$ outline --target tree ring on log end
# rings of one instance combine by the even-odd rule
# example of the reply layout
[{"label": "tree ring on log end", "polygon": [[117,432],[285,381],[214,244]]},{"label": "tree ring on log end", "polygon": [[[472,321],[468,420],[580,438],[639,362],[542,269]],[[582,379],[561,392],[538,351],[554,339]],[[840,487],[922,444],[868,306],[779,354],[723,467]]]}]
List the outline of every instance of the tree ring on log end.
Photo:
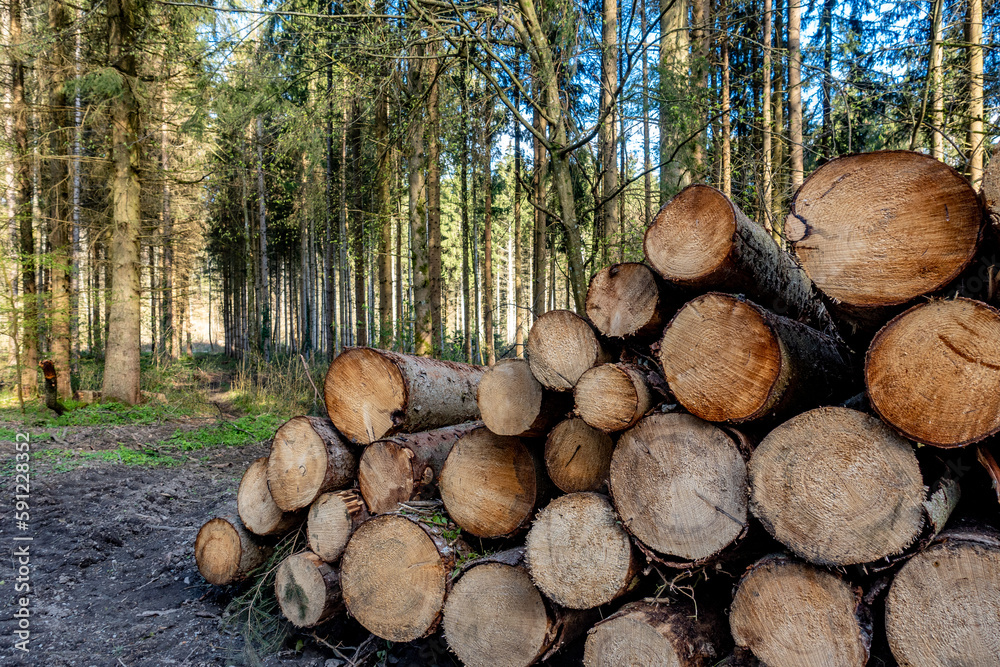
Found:
[{"label": "tree ring on log end", "polygon": [[605,336],[619,338],[638,335],[655,334],[662,323],[660,308],[660,290],[653,271],[645,264],[628,262],[606,267],[595,274],[590,282],[586,302],[586,312],[588,317]]},{"label": "tree ring on log end", "polygon": [[237,577],[243,556],[242,542],[238,531],[228,520],[221,518],[213,518],[201,527],[195,541],[196,559],[200,573],[210,583],[218,585],[228,584]]},{"label": "tree ring on log end", "polygon": [[960,447],[978,441],[1000,430],[1000,321],[1000,312],[982,302],[960,298],[953,300],[935,300],[914,307],[894,319],[877,334],[868,351],[865,368],[865,381],[872,404],[877,413],[904,435],[916,441],[941,447]]},{"label": "tree ring on log end", "polygon": [[730,256],[737,227],[735,210],[724,194],[709,186],[699,184],[687,187],[661,208],[644,237],[644,252],[652,267],[665,279],[684,286],[697,287],[723,265]]},{"label": "tree ring on log end", "polygon": [[984,221],[978,197],[966,179],[951,167],[929,156],[907,151],[883,151],[835,158],[812,173],[794,196],[785,228],[792,249],[816,287],[835,300],[851,306],[874,307],[900,304],[944,286],[958,275],[974,256]]},{"label": "tree ring on log end", "polygon": [[552,482],[561,490],[567,493],[598,490],[608,478],[614,443],[610,435],[588,425],[582,418],[574,417],[562,421],[551,430],[546,441],[544,454],[547,471]]},{"label": "tree ring on log end", "polygon": [[275,576],[275,592],[283,615],[294,625],[301,628],[313,627],[324,620],[324,614],[328,612],[328,589],[321,570],[317,565],[328,567],[314,555],[311,559],[308,551],[291,555],[281,562]]},{"label": "tree ring on log end", "polygon": [[331,364],[325,378],[324,393],[328,413],[338,430],[352,442],[368,444],[393,431],[405,410],[407,402],[407,390],[401,371],[392,361],[371,348],[349,348],[336,357]]},{"label": "tree ring on log end", "polygon": [[570,391],[585,371],[604,360],[604,351],[592,327],[579,316],[569,310],[552,310],[539,317],[530,328],[526,347],[526,353],[532,373],[541,384],[556,391]]},{"label": "tree ring on log end", "polygon": [[480,381],[477,390],[478,403],[482,420],[492,433],[503,436],[518,436],[530,431],[542,408],[543,392],[542,386],[532,374],[529,363],[521,359],[500,360],[485,372]]},{"label": "tree ring on log end", "polygon": [[[268,459],[267,473],[272,498],[278,507],[287,511],[293,511],[309,506],[321,492],[324,484],[327,480],[329,456],[327,444],[314,428],[308,417],[299,416],[293,418],[278,428],[273,439]],[[349,479],[340,479],[346,484]]]},{"label": "tree ring on log end", "polygon": [[767,435],[753,453],[749,467],[752,511],[772,535],[805,560],[826,565],[843,565],[869,563],[901,552],[915,541],[924,525],[925,486],[912,445],[875,417],[848,408],[828,407],[807,411],[781,424]]},{"label": "tree ring on log end", "polygon": [[652,625],[627,615],[623,615],[599,624],[591,633],[586,643],[584,662],[585,667],[617,667],[623,665],[658,665],[664,667],[683,667],[686,663],[681,661],[672,643]]},{"label": "tree ring on log end", "polygon": [[390,440],[381,440],[366,447],[359,464],[359,489],[371,514],[378,514],[395,511],[399,503],[412,500],[415,486],[411,463],[412,455],[408,449]]},{"label": "tree ring on log end", "polygon": [[745,421],[766,415],[783,394],[783,373],[787,372],[781,343],[757,306],[727,294],[709,293],[694,299],[681,308],[664,331],[659,356],[667,383],[679,402],[693,414],[709,421]]}]

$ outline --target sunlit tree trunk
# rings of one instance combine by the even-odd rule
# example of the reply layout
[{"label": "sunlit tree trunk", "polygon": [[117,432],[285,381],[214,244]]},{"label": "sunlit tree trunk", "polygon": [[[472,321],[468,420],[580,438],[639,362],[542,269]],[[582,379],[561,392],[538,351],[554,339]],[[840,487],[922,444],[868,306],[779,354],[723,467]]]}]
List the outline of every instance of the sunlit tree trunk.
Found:
[{"label": "sunlit tree trunk", "polygon": [[466,47],[461,54],[460,107],[462,145],[461,152],[460,195],[461,199],[462,275],[464,339],[464,349],[466,361],[472,363],[473,359],[472,346],[472,296],[470,290],[470,246],[471,242],[468,191],[469,142],[468,77],[468,52]]},{"label": "sunlit tree trunk", "polygon": [[391,348],[393,334],[392,309],[393,302],[392,289],[392,258],[391,254],[392,218],[392,184],[394,177],[392,155],[392,149],[389,144],[388,105],[387,93],[384,88],[379,91],[376,102],[374,136],[377,165],[377,201],[379,239],[377,256],[379,295],[379,330],[378,345],[383,348]]},{"label": "sunlit tree trunk", "polygon": [[602,204],[601,213],[604,225],[604,239],[601,245],[603,258],[606,263],[610,254],[620,241],[620,224],[617,198],[614,194],[618,184],[617,146],[616,123],[617,118],[616,97],[618,82],[618,0],[603,0],[601,56],[601,110],[604,115],[599,131],[601,154],[602,186],[600,191]]},{"label": "sunlit tree trunk", "polygon": [[[526,321],[524,305],[522,260],[523,254],[523,247],[521,223],[521,207],[522,189],[521,180],[523,176],[523,158],[521,142],[521,124],[515,119],[513,123],[514,129],[514,192],[513,210],[514,240],[514,283],[515,333],[514,337],[515,347],[515,355],[519,358],[523,356],[526,333]],[[515,106],[520,109],[520,90],[515,87],[514,100]],[[518,56],[516,73],[520,72],[520,56]]]},{"label": "sunlit tree trunk", "polygon": [[[651,223],[652,193],[652,181],[650,150],[649,83],[648,65],[649,55],[645,45],[640,52],[641,62],[642,90],[643,155],[643,165],[644,203],[643,214],[644,226],[648,227]],[[648,21],[645,0],[640,0],[639,7],[641,18],[641,34],[646,35],[648,27]]]},{"label": "sunlit tree trunk", "polygon": [[355,322],[357,333],[355,341],[359,345],[368,345],[370,341],[368,336],[365,282],[367,257],[365,253],[364,213],[362,171],[363,150],[362,145],[362,116],[358,99],[354,97],[351,102],[351,118],[349,128],[349,140],[351,153],[352,201],[350,218],[354,259],[354,290]]},{"label": "sunlit tree trunk", "polygon": [[794,192],[803,183],[804,173],[802,123],[801,74],[800,31],[801,27],[801,0],[788,0],[788,88],[789,110],[789,128],[791,187]]},{"label": "sunlit tree trunk", "polygon": [[484,260],[483,265],[484,311],[483,315],[486,361],[490,366],[496,363],[496,357],[494,339],[494,318],[496,313],[494,299],[492,243],[492,171],[491,167],[493,138],[491,125],[492,121],[492,113],[488,112],[483,122],[482,153],[483,186],[484,194]]},{"label": "sunlit tree trunk", "polygon": [[685,157],[689,152],[689,148],[678,148],[687,126],[683,121],[690,109],[684,105],[682,89],[688,78],[688,3],[680,0],[659,0],[660,23],[659,58],[660,82],[659,88],[660,98],[659,116],[660,206],[666,203],[677,192],[691,183],[691,176]]},{"label": "sunlit tree trunk", "polygon": [[968,148],[969,178],[975,185],[982,179],[984,150],[983,115],[984,111],[983,90],[984,71],[982,37],[982,0],[969,0],[966,30],[966,40],[968,45],[969,89],[968,118]]},{"label": "sunlit tree trunk", "polygon": [[[728,32],[728,5],[727,0],[722,0],[720,7],[720,23],[724,29],[721,38],[721,135],[722,154],[721,159],[721,187],[728,198],[732,196],[731,138],[730,67],[729,59],[730,53],[729,46],[730,42]],[[765,142],[770,142],[769,121],[767,111],[765,111],[764,123]],[[766,58],[764,68],[766,82],[765,91],[769,90],[770,66]],[[770,188],[770,177],[765,166],[765,188]],[[769,151],[765,148],[763,161],[766,165],[768,161]],[[765,110],[770,109],[765,102]],[[765,202],[770,200],[765,196]],[[764,52],[767,53],[767,45]]]},{"label": "sunlit tree trunk", "polygon": [[[760,208],[761,214],[760,218],[769,232],[774,234],[770,208],[773,187],[770,156],[772,148],[772,110],[771,106],[772,76],[772,0],[764,0],[763,33],[763,63],[762,108],[762,124],[763,140],[761,164],[762,168],[762,199]],[[732,193],[726,192],[727,196]]]},{"label": "sunlit tree trunk", "polygon": [[417,46],[409,63],[408,84],[410,97],[409,208],[411,243],[410,252],[413,276],[414,350],[416,355],[429,356],[433,354],[430,296],[429,258],[427,220],[427,202],[425,140],[425,125],[422,98],[425,85],[422,58],[424,54],[424,48]]},{"label": "sunlit tree trunk", "polygon": [[261,328],[259,334],[259,347],[266,360],[270,358],[271,341],[270,276],[268,262],[268,236],[263,145],[264,138],[263,121],[262,116],[258,115],[255,124],[256,131],[257,171],[258,220],[259,224],[260,287]]},{"label": "sunlit tree trunk", "polygon": [[[427,144],[428,148],[427,183],[428,213],[428,258],[432,343],[434,355],[439,356],[443,353],[444,345],[442,322],[441,204],[441,178],[440,155],[441,144],[440,109],[440,87],[438,83],[439,69],[441,63],[437,58],[426,61],[426,79],[429,87],[427,98]],[[429,55],[436,55],[437,48],[432,46]]]},{"label": "sunlit tree trunk", "polygon": [[932,0],[933,4],[932,17],[932,45],[930,57],[932,106],[932,156],[939,160],[944,160],[944,99],[943,52],[941,45],[943,38],[942,18],[943,0]]}]

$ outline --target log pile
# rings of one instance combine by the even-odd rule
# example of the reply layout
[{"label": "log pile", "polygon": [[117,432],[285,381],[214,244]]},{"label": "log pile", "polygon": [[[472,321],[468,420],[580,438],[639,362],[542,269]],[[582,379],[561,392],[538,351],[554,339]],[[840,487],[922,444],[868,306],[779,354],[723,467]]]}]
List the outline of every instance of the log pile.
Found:
[{"label": "log pile", "polygon": [[554,310],[534,320],[523,359],[508,359],[486,368],[366,348],[349,348],[332,361],[325,383],[327,418],[295,417],[276,432],[269,456],[251,464],[238,489],[239,518],[212,518],[198,534],[194,552],[201,572],[214,585],[258,577],[277,536],[301,530],[309,546],[276,564],[275,595],[287,621],[303,629],[347,616],[388,642],[412,642],[439,632],[464,665],[525,666],[567,654],[560,664],[619,665],[996,665],[1000,649],[1000,534],[991,483],[1000,483],[997,449],[983,440],[1000,431],[1000,312],[981,300],[956,297],[953,281],[970,262],[987,227],[978,194],[951,168],[916,153],[888,152],[833,159],[814,173],[796,194],[787,223],[790,253],[717,189],[693,185],[662,207],[644,238],[645,263],[616,264],[593,275],[583,314]]}]

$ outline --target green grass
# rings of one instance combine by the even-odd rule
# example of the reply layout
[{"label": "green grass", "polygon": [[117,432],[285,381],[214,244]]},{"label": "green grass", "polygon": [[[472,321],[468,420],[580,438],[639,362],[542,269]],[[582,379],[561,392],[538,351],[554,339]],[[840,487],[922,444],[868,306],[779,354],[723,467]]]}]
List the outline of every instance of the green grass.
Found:
[{"label": "green grass", "polygon": [[209,447],[238,447],[271,438],[279,426],[286,420],[276,415],[265,414],[253,416],[244,416],[230,422],[225,420],[191,431],[177,431],[162,445],[182,451],[192,451]]}]

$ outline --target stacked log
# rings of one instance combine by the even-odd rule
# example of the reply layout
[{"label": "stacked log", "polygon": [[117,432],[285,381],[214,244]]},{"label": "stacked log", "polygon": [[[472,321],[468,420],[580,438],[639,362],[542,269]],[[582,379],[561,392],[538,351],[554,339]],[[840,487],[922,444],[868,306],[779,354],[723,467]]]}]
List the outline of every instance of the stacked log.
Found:
[{"label": "stacked log", "polygon": [[984,221],[974,191],[950,169],[916,153],[890,152],[832,160],[814,173],[797,193],[787,227],[793,256],[717,189],[692,185],[663,207],[643,239],[647,263],[622,263],[596,271],[588,291],[585,316],[555,310],[535,318],[522,359],[503,359],[489,369],[368,348],[349,348],[331,362],[325,388],[326,417],[295,417],[277,431],[268,456],[252,462],[237,491],[239,518],[213,518],[198,533],[194,555],[207,581],[222,585],[270,576],[282,614],[297,628],[316,628],[345,617],[386,642],[412,642],[439,632],[464,665],[533,665],[564,650],[566,665],[858,666],[878,660],[903,664],[995,665],[1000,651],[1000,538],[980,523],[996,519],[989,479],[1000,485],[994,434],[1000,432],[1000,312],[979,301],[940,295],[975,252]]}]

